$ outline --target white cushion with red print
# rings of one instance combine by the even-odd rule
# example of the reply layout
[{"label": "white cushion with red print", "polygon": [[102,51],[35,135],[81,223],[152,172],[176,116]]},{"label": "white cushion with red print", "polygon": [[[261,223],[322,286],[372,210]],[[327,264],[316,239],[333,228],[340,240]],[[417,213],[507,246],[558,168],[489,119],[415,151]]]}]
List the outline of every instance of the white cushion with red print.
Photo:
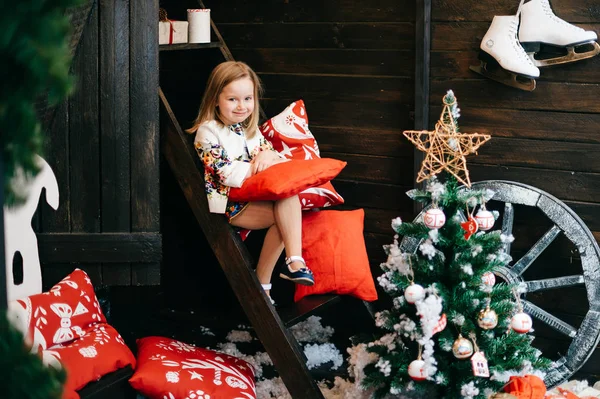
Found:
[{"label": "white cushion with red print", "polygon": [[137,367],[134,374],[129,381],[133,388],[151,399],[186,399],[190,398],[203,399],[256,399],[254,368],[244,360],[211,350],[200,348],[172,339],[154,336],[137,340],[138,349],[137,360]]},{"label": "white cushion with red print", "polygon": [[[307,159],[320,158],[320,152],[316,140],[309,129],[307,112],[302,99],[292,103],[279,114],[266,121],[259,129],[266,139],[270,141],[275,149],[289,159]],[[303,209],[320,208],[344,203],[343,198],[336,192],[331,183],[327,182],[320,186],[309,188],[299,194]]]}]

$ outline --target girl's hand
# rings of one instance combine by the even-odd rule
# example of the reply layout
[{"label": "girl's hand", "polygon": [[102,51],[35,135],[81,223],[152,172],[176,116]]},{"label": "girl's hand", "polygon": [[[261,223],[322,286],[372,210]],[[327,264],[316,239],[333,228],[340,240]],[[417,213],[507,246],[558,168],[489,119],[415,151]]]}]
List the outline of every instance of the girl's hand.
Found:
[{"label": "girl's hand", "polygon": [[268,151],[261,151],[255,156],[251,162],[252,175],[258,173],[267,169],[271,166],[279,162],[282,159],[275,152],[266,150]]}]

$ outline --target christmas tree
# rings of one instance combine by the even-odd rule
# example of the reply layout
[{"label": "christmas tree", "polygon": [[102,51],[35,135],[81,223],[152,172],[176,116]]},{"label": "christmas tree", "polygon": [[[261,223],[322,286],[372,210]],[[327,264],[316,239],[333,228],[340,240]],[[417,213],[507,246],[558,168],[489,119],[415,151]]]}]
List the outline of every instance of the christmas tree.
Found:
[{"label": "christmas tree", "polygon": [[64,370],[58,370],[44,365],[39,355],[35,353],[31,353],[30,348],[25,345],[23,336],[9,321],[5,311],[0,311],[0,397],[4,399],[61,399],[63,391],[63,387],[66,377]]},{"label": "christmas tree", "polygon": [[73,79],[69,74],[71,54],[68,44],[69,38],[70,22],[66,10],[70,7],[80,4],[83,0],[24,0],[5,5],[0,13],[0,57],[2,61],[0,69],[1,88],[0,93],[0,161],[2,169],[0,180],[3,180],[4,205],[11,205],[24,199],[18,188],[12,185],[12,179],[16,176],[29,178],[39,172],[34,156],[42,154],[43,139],[41,126],[36,111],[36,102],[46,100],[50,106],[58,104],[73,90]]},{"label": "christmas tree", "polygon": [[[405,136],[426,154],[417,181],[428,181],[423,190],[411,190],[408,194],[412,199],[426,204],[425,210],[414,223],[405,223],[398,218],[392,221],[392,227],[396,233],[393,243],[385,248],[389,258],[381,266],[384,273],[378,278],[380,286],[393,298],[391,309],[377,313],[376,325],[385,330],[385,334],[363,346],[370,354],[370,362],[364,368],[363,387],[372,389],[375,397],[453,398],[485,399],[502,388],[512,375],[534,374],[540,376],[550,367],[550,361],[531,345],[533,338],[528,332],[532,326],[531,318],[519,307],[519,286],[495,280],[494,270],[509,264],[512,259],[503,248],[514,239],[493,228],[499,213],[487,211],[485,205],[495,193],[486,190],[472,190],[464,157],[490,139],[487,135],[458,133],[459,111],[454,94],[450,90],[445,97],[442,115],[434,131],[406,131]],[[444,171],[447,175],[445,182],[439,181],[436,175]],[[399,245],[400,236],[407,242],[414,245]],[[415,252],[404,248],[416,248]]]}]

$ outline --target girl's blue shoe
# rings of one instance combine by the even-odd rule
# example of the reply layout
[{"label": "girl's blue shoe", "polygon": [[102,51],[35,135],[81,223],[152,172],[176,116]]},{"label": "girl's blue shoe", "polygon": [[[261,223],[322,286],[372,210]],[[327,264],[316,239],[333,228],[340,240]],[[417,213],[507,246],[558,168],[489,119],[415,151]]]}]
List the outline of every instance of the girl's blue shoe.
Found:
[{"label": "girl's blue shoe", "polygon": [[[302,257],[298,256],[291,256],[288,258],[286,258],[286,266],[281,269],[280,276],[281,278],[292,281],[297,284],[308,286],[314,285],[314,280],[312,271],[306,267],[306,263]],[[298,270],[294,270],[290,268],[290,264],[297,261],[302,262],[305,266]]]}]

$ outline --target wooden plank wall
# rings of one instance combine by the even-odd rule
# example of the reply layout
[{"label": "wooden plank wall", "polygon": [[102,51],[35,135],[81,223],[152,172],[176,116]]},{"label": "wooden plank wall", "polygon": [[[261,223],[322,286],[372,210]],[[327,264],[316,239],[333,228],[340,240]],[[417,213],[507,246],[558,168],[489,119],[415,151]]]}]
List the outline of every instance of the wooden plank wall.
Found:
[{"label": "wooden plank wall", "polygon": [[303,99],[306,105],[310,126],[324,156],[345,160],[349,164],[333,183],[350,208],[364,207],[366,212],[365,233],[369,255],[374,271],[379,271],[379,263],[386,257],[381,246],[392,241],[391,219],[398,216],[412,219],[412,202],[403,194],[413,186],[413,147],[402,139],[402,130],[413,129],[414,92],[415,0],[362,2],[335,0],[313,0],[300,2],[272,1],[257,2],[235,1],[222,2],[210,0],[204,2],[236,60],[245,61],[257,71],[266,88],[266,97],[262,104],[267,117],[275,116],[294,100]]},{"label": "wooden plank wall", "polygon": [[103,0],[95,2],[72,67],[76,80],[76,92],[69,100],[58,106],[52,126],[48,130],[46,156],[58,179],[61,200],[58,211],[51,210],[43,200],[37,224],[44,285],[51,286],[75,267],[80,267],[87,271],[96,285],[151,285],[160,283],[161,238],[159,228],[158,109],[158,54],[157,29],[158,1],[140,2],[125,0]]},{"label": "wooden plank wall", "polygon": [[[461,109],[461,131],[490,133],[493,139],[481,148],[477,157],[469,157],[469,167],[473,180],[500,179],[515,181],[532,185],[557,197],[574,209],[592,231],[596,238],[600,240],[600,135],[600,106],[596,98],[600,88],[600,57],[572,64],[542,69],[535,92],[526,92],[507,87],[483,78],[469,70],[469,65],[478,65],[477,56],[480,42],[488,28],[494,15],[510,15],[516,12],[518,2],[503,0],[475,0],[457,1],[434,0],[432,8],[432,27],[430,113],[430,128],[440,116],[442,95],[449,89],[454,89]],[[571,287],[528,297],[548,310],[575,325],[580,322],[588,307],[585,291]],[[526,277],[537,278],[561,275],[577,274],[581,269],[576,250],[564,240],[559,240],[531,269]],[[600,31],[600,13],[585,0],[553,0],[552,6],[559,17],[588,29]],[[545,231],[544,218],[534,212],[524,210],[516,214],[515,247],[517,255],[528,248]],[[538,344],[550,355],[564,354],[568,340],[553,334],[538,322]],[[578,375],[597,378],[600,353],[596,353]]]}]

